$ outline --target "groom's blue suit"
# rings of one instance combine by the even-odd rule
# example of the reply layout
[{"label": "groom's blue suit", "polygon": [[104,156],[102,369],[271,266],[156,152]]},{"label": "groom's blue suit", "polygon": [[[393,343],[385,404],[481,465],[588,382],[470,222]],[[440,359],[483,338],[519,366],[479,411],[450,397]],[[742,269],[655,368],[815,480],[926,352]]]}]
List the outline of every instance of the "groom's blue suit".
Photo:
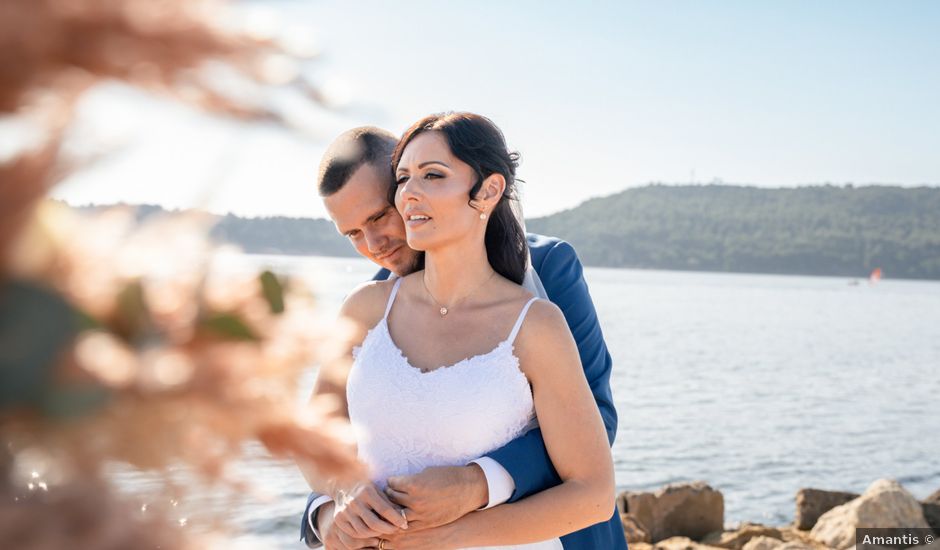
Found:
[{"label": "groom's blue suit", "polygon": [[[611,445],[614,440],[617,428],[617,419],[610,388],[611,360],[583,274],[583,268],[570,244],[555,238],[532,234],[527,234],[532,263],[550,300],[561,309],[577,344],[584,371],[602,416]],[[513,502],[562,483],[547,452],[540,429],[534,429],[487,455],[503,466],[513,479],[515,489],[508,502]],[[622,524],[616,509],[612,508],[611,519],[560,538],[565,550],[627,550]],[[309,510],[305,510],[301,527],[301,539],[310,547],[320,546],[308,525]],[[374,279],[386,280],[390,274],[384,268]],[[317,495],[312,493],[307,504],[308,508]]]}]

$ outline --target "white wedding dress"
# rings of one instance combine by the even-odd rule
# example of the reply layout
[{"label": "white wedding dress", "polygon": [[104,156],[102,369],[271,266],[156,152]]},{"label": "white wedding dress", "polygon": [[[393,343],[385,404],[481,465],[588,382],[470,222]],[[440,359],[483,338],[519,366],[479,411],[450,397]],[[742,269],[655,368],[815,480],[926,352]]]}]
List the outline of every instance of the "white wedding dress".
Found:
[{"label": "white wedding dress", "polygon": [[[537,297],[529,301],[522,310],[508,338],[489,351],[431,371],[423,372],[412,366],[391,338],[387,319],[402,280],[398,278],[391,292],[383,319],[367,333],[362,345],[353,350],[354,360],[347,383],[348,415],[357,435],[359,457],[370,467],[374,483],[384,488],[389,476],[415,474],[428,467],[464,465],[510,442],[535,423],[535,410],[530,386],[513,351],[513,342],[528,310]],[[558,538],[547,541],[515,546],[487,547],[519,550],[561,550],[562,546]]]}]

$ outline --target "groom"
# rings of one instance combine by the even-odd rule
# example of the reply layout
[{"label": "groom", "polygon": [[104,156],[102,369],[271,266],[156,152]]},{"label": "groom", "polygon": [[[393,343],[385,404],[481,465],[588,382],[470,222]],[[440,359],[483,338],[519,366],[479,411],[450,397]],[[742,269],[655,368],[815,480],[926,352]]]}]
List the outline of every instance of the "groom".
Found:
[{"label": "groom", "polygon": [[[475,510],[518,500],[561,483],[551,461],[539,429],[533,429],[501,448],[464,466],[430,468],[415,475],[389,478],[387,495],[370,487],[351,495],[345,510],[375,510],[370,526],[357,519],[347,522],[343,510],[334,517],[334,503],[327,495],[311,494],[302,520],[301,539],[312,549],[326,541],[330,547],[353,549],[371,547],[375,538],[399,528],[381,517],[389,517],[390,503],[409,509],[408,524],[414,530],[449,523]],[[404,222],[387,196],[393,177],[389,161],[398,138],[388,132],[374,127],[362,127],[345,132],[330,145],[321,162],[317,186],[329,214],[341,234],[346,236],[359,254],[382,267],[374,279],[385,280],[391,275],[404,276],[415,270],[418,253],[407,246]],[[582,272],[582,267],[571,245],[561,240],[528,233],[531,262],[538,277],[527,277],[525,287],[553,301],[562,311],[577,343],[584,370],[612,443],[616,433],[617,419],[610,388],[611,361]],[[623,531],[617,510],[612,507],[610,520],[560,538],[565,549],[626,550]]]}]

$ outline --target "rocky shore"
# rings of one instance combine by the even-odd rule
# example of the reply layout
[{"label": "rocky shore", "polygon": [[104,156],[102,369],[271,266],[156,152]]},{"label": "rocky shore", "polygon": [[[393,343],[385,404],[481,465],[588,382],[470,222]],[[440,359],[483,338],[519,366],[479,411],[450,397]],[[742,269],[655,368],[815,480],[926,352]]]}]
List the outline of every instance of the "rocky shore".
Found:
[{"label": "rocky shore", "polygon": [[[855,531],[859,528],[914,528],[931,529],[940,536],[940,489],[920,502],[895,480],[881,479],[871,484],[864,493],[860,494],[805,488],[797,491],[794,521],[787,526],[772,526],[750,523],[729,527],[724,525],[724,499],[722,493],[703,482],[668,485],[655,492],[623,492],[618,497],[617,502],[630,550],[842,550],[856,547]],[[916,547],[926,550],[940,550],[940,542],[935,542]],[[866,544],[864,548],[879,548]]]}]

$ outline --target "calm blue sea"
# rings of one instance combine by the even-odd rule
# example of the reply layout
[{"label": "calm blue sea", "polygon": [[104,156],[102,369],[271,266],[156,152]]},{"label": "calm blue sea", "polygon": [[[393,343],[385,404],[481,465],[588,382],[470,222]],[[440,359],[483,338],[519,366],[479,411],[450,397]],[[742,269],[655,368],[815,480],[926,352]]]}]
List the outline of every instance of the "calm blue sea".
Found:
[{"label": "calm blue sea", "polygon": [[[654,490],[667,483],[704,479],[724,494],[727,525],[743,521],[784,524],[793,520],[795,491],[804,486],[861,492],[875,479],[892,476],[920,499],[940,486],[940,282],[884,280],[875,285],[838,278],[750,275],[587,268],[587,278],[614,363],[612,386],[621,420],[614,451],[619,489]],[[264,494],[238,501],[211,494],[199,499],[219,509],[245,533],[238,541],[246,547],[300,548],[296,540],[300,512],[305,502],[306,485],[292,464],[269,460],[259,451],[241,467],[259,486]],[[246,256],[252,266],[270,266],[302,277],[313,285],[324,309],[335,311],[345,294],[375,271],[365,260],[311,257]],[[312,371],[302,392],[307,395],[314,379]]]}]

